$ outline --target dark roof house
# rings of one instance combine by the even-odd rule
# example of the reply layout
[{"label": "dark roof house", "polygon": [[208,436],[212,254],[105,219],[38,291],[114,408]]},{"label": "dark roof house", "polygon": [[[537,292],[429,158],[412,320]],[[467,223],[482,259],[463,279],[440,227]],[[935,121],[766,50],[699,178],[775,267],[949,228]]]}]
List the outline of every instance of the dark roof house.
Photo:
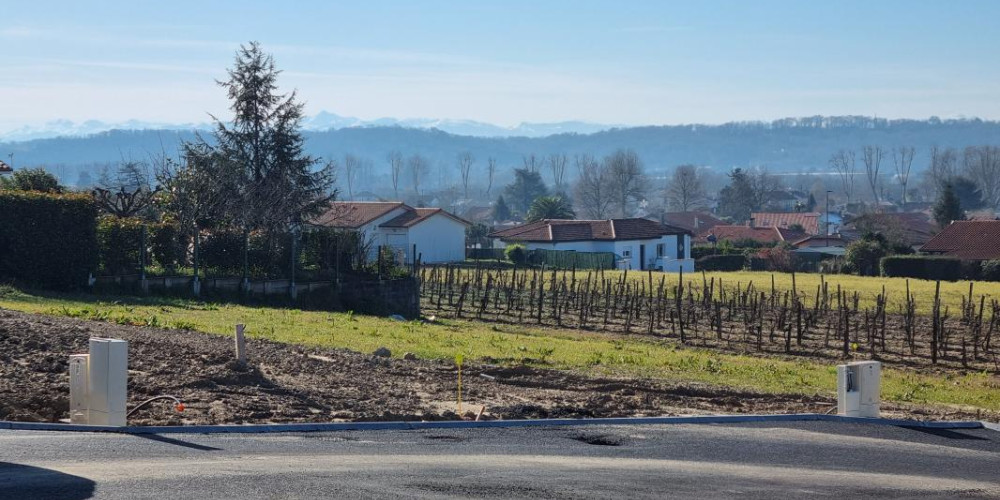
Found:
[{"label": "dark roof house", "polygon": [[888,238],[901,241],[909,246],[918,247],[928,242],[937,232],[937,226],[932,222],[927,214],[922,212],[906,212],[904,213],[874,213],[866,214],[847,220],[841,228],[841,232],[849,239],[858,239],[868,232],[878,232],[883,234]]},{"label": "dark roof house", "polygon": [[658,238],[665,235],[692,234],[688,230],[641,218],[629,218],[627,219],[590,220],[569,220],[547,219],[521,225],[511,228],[493,232],[490,236],[505,241],[541,242],[561,242],[594,240],[605,241],[637,240]]},{"label": "dark roof house", "polygon": [[820,221],[823,215],[817,212],[756,212],[751,215],[753,222],[753,226],[759,228],[766,228],[775,227],[783,229],[790,229],[794,226],[800,226],[806,234],[821,234]]},{"label": "dark roof house", "polygon": [[1000,259],[1000,220],[977,220],[973,221],[954,221],[920,248],[920,252],[957,258],[963,260],[993,260]]},{"label": "dark roof house", "polygon": [[358,229],[384,216],[397,209],[401,209],[401,213],[378,225],[382,227],[393,227],[400,228],[413,226],[434,215],[439,213],[469,226],[470,223],[440,208],[413,208],[401,202],[333,202],[329,209],[311,222],[315,225],[347,229]]},{"label": "dark roof house", "polygon": [[769,245],[787,241],[790,242],[805,237],[804,233],[774,226],[768,227],[752,227],[745,225],[718,225],[702,233],[693,242],[697,244],[706,244],[711,243],[710,235],[715,237],[717,243],[726,240],[733,242],[746,241],[754,241],[762,244]]}]

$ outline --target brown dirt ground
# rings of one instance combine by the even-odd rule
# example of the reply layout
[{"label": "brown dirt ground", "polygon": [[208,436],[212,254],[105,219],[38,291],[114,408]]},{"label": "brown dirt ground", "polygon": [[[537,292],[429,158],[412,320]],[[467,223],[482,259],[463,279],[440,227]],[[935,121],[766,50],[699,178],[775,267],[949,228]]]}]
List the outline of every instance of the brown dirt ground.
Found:
[{"label": "brown dirt ground", "polygon": [[[232,361],[233,339],[189,331],[141,328],[0,310],[0,420],[55,421],[68,418],[68,354],[86,352],[90,336],[120,338],[129,341],[129,408],[152,396],[168,394],[181,398],[188,409],[177,414],[167,402],[158,402],[140,411],[128,422],[139,425],[412,420],[470,419],[484,406],[483,419],[652,416],[715,413],[827,412],[835,401],[826,397],[764,394],[692,384],[678,384],[655,380],[596,377],[566,371],[470,364],[463,369],[463,415],[456,414],[456,370],[453,364],[435,361],[380,358],[345,350],[317,349],[259,340],[248,341],[249,365],[242,367]],[[919,418],[968,418],[974,415],[915,407],[883,405],[889,415]]]}]

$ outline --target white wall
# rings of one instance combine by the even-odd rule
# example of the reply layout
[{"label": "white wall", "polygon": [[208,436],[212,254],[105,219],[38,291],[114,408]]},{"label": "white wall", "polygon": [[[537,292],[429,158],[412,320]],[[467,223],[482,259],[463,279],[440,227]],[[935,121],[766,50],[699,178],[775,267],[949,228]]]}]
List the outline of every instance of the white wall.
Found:
[{"label": "white wall", "polygon": [[358,232],[362,235],[366,243],[370,243],[370,248],[368,254],[368,259],[373,260],[377,258],[378,247],[388,245],[385,235],[384,228],[379,228],[380,225],[389,221],[405,213],[405,208],[397,207],[380,217],[358,228]]},{"label": "white wall", "polygon": [[[412,253],[412,245],[417,245],[417,254],[422,254],[422,262],[430,263],[456,262],[465,260],[465,231],[466,225],[442,213],[437,213],[415,225],[408,228],[408,237],[409,253]],[[408,255],[408,260],[412,257]]]},{"label": "white wall", "polygon": [[[684,253],[684,259],[678,260],[678,235],[668,235],[655,239],[620,241],[615,242],[615,253],[622,256],[629,250],[628,265],[630,269],[657,269],[657,245],[665,245],[661,261],[665,271],[676,270],[682,268],[687,272],[693,270],[693,261],[690,257],[690,246],[691,240],[689,235],[683,235]],[[645,245],[645,263],[640,263],[640,245]]]},{"label": "white wall", "polygon": [[[627,264],[629,269],[655,269],[657,264],[657,244],[665,244],[663,261],[664,271],[676,271],[682,268],[686,272],[694,271],[694,263],[690,257],[691,245],[691,239],[689,235],[683,235],[685,252],[685,259],[677,260],[677,235],[669,235],[654,239],[609,241],[595,240],[550,243],[534,242],[524,242],[525,247],[529,250],[538,249],[586,252],[611,252],[622,257],[627,249],[631,252]],[[645,245],[645,265],[640,267],[640,245]],[[499,247],[506,247],[505,243]]]}]

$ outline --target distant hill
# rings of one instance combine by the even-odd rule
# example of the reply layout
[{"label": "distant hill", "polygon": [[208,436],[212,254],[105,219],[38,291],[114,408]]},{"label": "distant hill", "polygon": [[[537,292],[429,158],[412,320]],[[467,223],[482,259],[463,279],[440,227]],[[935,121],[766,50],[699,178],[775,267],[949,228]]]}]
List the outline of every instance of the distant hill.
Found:
[{"label": "distant hill", "polygon": [[[305,117],[302,123],[303,130],[314,131],[338,130],[345,128],[397,127],[423,129],[435,129],[456,135],[479,137],[542,137],[562,133],[591,133],[611,129],[614,125],[572,121],[549,123],[522,123],[513,127],[506,127],[470,120],[415,118],[406,119],[386,118],[367,120],[321,111],[315,115]],[[26,126],[7,131],[0,131],[0,142],[13,142],[60,137],[78,137],[116,130],[210,130],[213,126],[209,123],[174,124],[133,120],[113,123],[91,120],[76,122],[66,120],[54,120],[38,126]]]},{"label": "distant hill", "polygon": [[[522,155],[533,153],[544,156],[554,153],[606,155],[618,148],[631,148],[637,151],[649,170],[654,171],[685,163],[712,166],[725,171],[734,166],[766,165],[774,172],[801,172],[826,171],[830,154],[842,148],[859,150],[866,144],[914,146],[918,152],[913,167],[920,170],[926,165],[929,148],[933,145],[962,148],[968,145],[1000,144],[1000,122],[973,119],[951,120],[889,120],[864,117],[813,117],[778,120],[773,122],[745,122],[720,125],[689,125],[618,128],[586,134],[571,133],[534,137],[481,137],[451,134],[440,130],[397,126],[364,126],[305,132],[309,154],[325,157],[341,157],[348,152],[373,160],[376,177],[387,173],[385,158],[388,152],[399,149],[404,155],[419,153],[427,157],[441,172],[454,166],[459,152],[472,151],[481,169],[487,157],[496,157],[506,172],[521,163]],[[81,170],[92,171],[102,165],[127,157],[140,159],[161,151],[174,156],[181,141],[193,139],[195,131],[161,130],[114,130],[81,137],[64,137],[0,143],[0,158],[13,152],[15,166],[44,165],[53,168],[67,183],[73,183]]]}]

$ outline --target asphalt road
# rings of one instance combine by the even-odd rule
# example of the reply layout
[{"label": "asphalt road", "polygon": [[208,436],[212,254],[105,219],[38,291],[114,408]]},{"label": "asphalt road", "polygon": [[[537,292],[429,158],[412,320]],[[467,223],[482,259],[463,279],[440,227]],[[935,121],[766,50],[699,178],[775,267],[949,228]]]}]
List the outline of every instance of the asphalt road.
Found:
[{"label": "asphalt road", "polygon": [[606,426],[238,435],[130,435],[17,431],[0,431],[0,498],[134,498],[207,499],[240,498],[413,498],[481,497],[490,498],[774,498],[861,497],[1000,498],[1000,433],[992,430],[929,430],[831,422],[706,425]]}]

